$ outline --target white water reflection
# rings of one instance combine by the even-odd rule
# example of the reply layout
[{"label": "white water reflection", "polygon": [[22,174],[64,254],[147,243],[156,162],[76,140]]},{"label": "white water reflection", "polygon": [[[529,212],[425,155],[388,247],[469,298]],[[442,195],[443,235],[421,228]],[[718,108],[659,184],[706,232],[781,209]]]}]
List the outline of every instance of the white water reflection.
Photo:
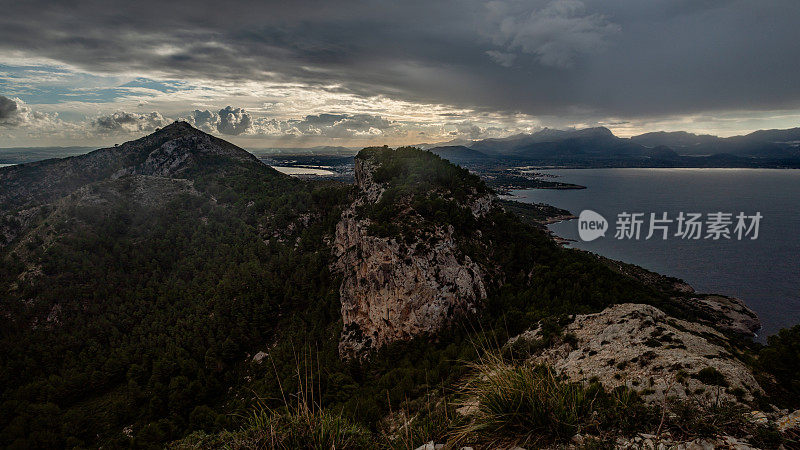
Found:
[{"label": "white water reflection", "polygon": [[328,176],[336,174],[332,171],[328,170],[319,168],[320,166],[313,167],[307,166],[269,166],[275,169],[282,173],[290,175],[309,175]]}]

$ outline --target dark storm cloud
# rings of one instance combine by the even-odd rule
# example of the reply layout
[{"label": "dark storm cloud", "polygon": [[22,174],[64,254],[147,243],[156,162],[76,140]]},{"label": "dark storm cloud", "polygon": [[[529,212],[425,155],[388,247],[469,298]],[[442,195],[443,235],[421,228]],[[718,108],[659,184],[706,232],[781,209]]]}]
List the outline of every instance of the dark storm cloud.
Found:
[{"label": "dark storm cloud", "polygon": [[[355,93],[498,111],[514,111],[543,115],[639,117],[712,110],[800,108],[798,43],[800,39],[800,8],[795,0],[652,0],[540,0],[365,2],[237,2],[220,7],[218,2],[144,0],[137,2],[6,2],[0,21],[0,49],[55,59],[92,71],[152,73],[179,79],[291,81]],[[229,112],[220,132],[241,132],[246,113]]]},{"label": "dark storm cloud", "polygon": [[351,138],[360,136],[379,135],[390,131],[396,127],[394,123],[380,116],[367,114],[341,115],[331,114],[307,115],[304,120],[290,124],[304,135],[318,135],[333,138]]},{"label": "dark storm cloud", "polygon": [[169,124],[171,120],[164,118],[159,112],[154,112],[143,114],[124,112],[120,111],[106,116],[102,116],[96,119],[92,123],[93,127],[98,131],[102,133],[115,133],[138,132],[142,131],[147,132],[152,131],[159,127]]},{"label": "dark storm cloud", "polygon": [[17,121],[18,111],[17,105],[15,101],[11,99],[4,96],[0,95],[0,124],[9,125],[16,124]]},{"label": "dark storm cloud", "polygon": [[[590,54],[605,48],[609,37],[619,32],[619,26],[611,22],[601,14],[588,14],[584,3],[580,0],[554,0],[539,8],[530,8],[530,2],[524,0],[520,1],[491,2],[487,6],[489,12],[486,23],[482,25],[485,33],[491,37],[493,43],[510,51],[517,50],[524,53],[534,55],[536,60],[544,65],[565,68],[571,67],[582,54]],[[511,67],[516,56],[514,53],[506,53],[491,50],[486,53],[502,66]]]}]

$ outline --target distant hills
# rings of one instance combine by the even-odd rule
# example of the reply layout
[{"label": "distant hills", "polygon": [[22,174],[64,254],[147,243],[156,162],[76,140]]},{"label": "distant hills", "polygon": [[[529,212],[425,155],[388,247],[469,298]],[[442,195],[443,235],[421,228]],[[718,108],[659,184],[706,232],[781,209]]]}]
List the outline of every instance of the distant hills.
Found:
[{"label": "distant hills", "polygon": [[456,162],[481,162],[502,160],[535,164],[583,167],[783,167],[800,168],[800,128],[781,130],[760,130],[747,135],[724,138],[710,135],[701,135],[685,132],[653,132],[627,138],[620,138],[603,126],[576,130],[559,130],[546,128],[533,134],[520,134],[507,137],[478,140],[462,145],[447,145],[428,147],[432,152]]},{"label": "distant hills", "polygon": [[95,149],[88,147],[14,147],[12,148],[0,148],[0,164],[20,164],[54,158],[61,158],[84,154]]},{"label": "distant hills", "polygon": [[684,155],[695,155],[728,154],[747,157],[792,157],[796,158],[800,156],[800,127],[786,130],[761,130],[742,136],[737,136],[725,138],[709,135],[700,135],[684,132],[663,132],[649,133],[632,137],[632,141],[645,146],[667,146]]},{"label": "distant hills", "polygon": [[[668,132],[662,131],[646,133],[628,138],[620,138],[605,126],[592,128],[560,130],[547,128],[531,134],[518,134],[506,137],[477,140],[454,139],[446,142],[417,144],[412,146],[429,151],[458,164],[483,164],[502,163],[568,167],[745,167],[800,168],[800,127],[782,130],[760,130],[744,135],[725,138],[707,134],[696,134],[683,131]],[[87,153],[91,149],[82,147],[39,147],[35,148],[0,148],[0,164],[17,164]],[[250,149],[259,159],[294,156],[335,156],[352,160],[358,149],[338,146],[319,146],[308,148],[272,148]]]},{"label": "distant hills", "polygon": [[[24,147],[0,148],[0,165],[22,164],[40,161],[47,159],[62,158],[86,154],[94,150],[94,147],[84,147],[75,146],[71,147]],[[340,156],[353,157],[359,149],[337,146],[319,146],[310,148],[290,147],[248,148],[249,152],[260,158],[266,158],[278,156],[306,156],[310,155],[325,156]]]},{"label": "distant hills", "polygon": [[492,159],[492,157],[482,152],[467,147],[462,145],[455,145],[453,146],[448,146],[436,147],[430,150],[439,156],[452,162],[466,161],[485,160]]},{"label": "distant hills", "polygon": [[259,157],[267,157],[279,155],[320,155],[343,156],[353,156],[357,153],[359,149],[337,146],[318,146],[314,147],[305,148],[293,147],[280,147],[253,149],[248,149],[250,152]]}]

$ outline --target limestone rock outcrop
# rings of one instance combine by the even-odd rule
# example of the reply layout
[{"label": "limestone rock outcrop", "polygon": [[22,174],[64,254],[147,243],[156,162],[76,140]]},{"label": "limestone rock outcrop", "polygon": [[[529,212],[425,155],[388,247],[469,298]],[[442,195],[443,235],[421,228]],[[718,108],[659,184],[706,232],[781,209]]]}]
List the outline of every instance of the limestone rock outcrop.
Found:
[{"label": "limestone rock outcrop", "polygon": [[[486,271],[459,250],[458,238],[452,225],[444,224],[416,229],[413,242],[397,237],[382,237],[371,234],[369,228],[371,220],[358,215],[359,206],[377,203],[386,189],[386,185],[374,181],[375,162],[368,159],[356,158],[355,176],[358,193],[352,205],[344,211],[336,228],[332,247],[334,258],[333,269],[343,275],[340,291],[344,327],[339,346],[342,357],[360,357],[372,350],[395,341],[406,340],[422,335],[433,335],[459,317],[474,312],[487,294]],[[492,207],[494,196],[488,194],[474,196],[467,205],[476,217],[486,214]],[[395,221],[414,224],[415,212],[409,206]]]},{"label": "limestone rock outcrop", "polygon": [[[574,381],[587,381],[595,379],[608,388],[624,385],[644,393],[645,400],[662,401],[665,395],[682,398],[689,396],[713,399],[722,398],[732,401],[750,401],[754,395],[763,391],[746,365],[732,355],[728,340],[722,333],[708,326],[672,318],[653,306],[641,304],[621,304],[607,308],[600,313],[579,315],[562,332],[571,339],[562,339],[532,357],[533,361],[548,364]],[[540,330],[530,330],[509,341],[509,345],[519,345],[525,341],[532,342],[540,338]]]}]

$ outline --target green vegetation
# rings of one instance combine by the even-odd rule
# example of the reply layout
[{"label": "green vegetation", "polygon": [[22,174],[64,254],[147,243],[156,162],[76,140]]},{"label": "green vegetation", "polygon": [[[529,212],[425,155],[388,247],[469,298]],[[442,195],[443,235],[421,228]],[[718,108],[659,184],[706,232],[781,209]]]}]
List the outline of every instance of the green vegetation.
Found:
[{"label": "green vegetation", "polygon": [[302,448],[355,450],[373,447],[372,435],[367,429],[348,420],[340,414],[333,414],[328,411],[311,406],[304,402],[299,402],[296,406],[290,407],[284,412],[274,411],[264,407],[258,408],[247,417],[241,429],[233,432],[227,431],[217,434],[208,434],[202,431],[197,431],[173,446],[178,449],[201,448],[250,449],[258,448],[281,449],[297,449]]},{"label": "green vegetation", "polygon": [[728,386],[728,382],[723,374],[713,367],[705,367],[692,376],[699,380],[703,383],[707,385],[712,385],[726,387]]},{"label": "green vegetation", "polygon": [[[462,168],[454,165],[432,153],[411,147],[402,147],[394,150],[385,147],[363,149],[356,157],[375,165],[374,182],[386,183],[386,189],[377,203],[362,206],[359,210],[359,215],[372,219],[371,234],[384,237],[401,237],[411,242],[421,229],[444,224],[451,224],[458,233],[465,234],[475,229],[475,220],[470,210],[464,203],[480,195],[486,194],[491,191],[477,176]],[[398,224],[396,219],[402,214],[409,219],[408,211],[403,210],[409,204],[417,216]]]},{"label": "green vegetation", "polygon": [[[237,402],[225,406],[228,387],[239,385],[247,365],[241,364],[246,354],[272,340],[279,325],[285,336],[306,336],[307,323],[329,324],[333,329],[320,328],[317,340],[335,339],[338,310],[335,282],[327,270],[328,252],[321,238],[331,230],[349,190],[345,186],[305,183],[267,171],[256,171],[212,160],[204,165],[211,170],[191,174],[204,197],[184,194],[154,210],[134,203],[129,195],[118,201],[96,205],[70,201],[65,207],[73,219],[58,224],[62,236],[47,247],[34,245],[27,260],[38,262],[42,275],[29,283],[12,283],[26,267],[7,255],[1,267],[4,293],[2,324],[0,380],[3,390],[0,402],[0,445],[22,447],[59,447],[80,445],[119,445],[130,440],[121,432],[128,425],[134,430],[132,442],[140,446],[178,438],[191,429],[219,430],[228,425]],[[318,216],[306,227],[286,236],[281,234],[303,214]],[[112,185],[125,193],[125,178]],[[103,197],[110,186],[99,186],[96,194]],[[55,322],[43,321],[51,312]]]},{"label": "green vegetation", "polygon": [[800,404],[800,324],[791,328],[781,330],[778,334],[767,337],[768,345],[759,351],[757,366],[773,377],[778,382],[772,386],[774,391],[772,396],[780,405],[791,407]]},{"label": "green vegetation", "polygon": [[526,203],[510,200],[501,200],[500,203],[504,209],[518,216],[521,220],[530,225],[539,226],[554,218],[559,217],[571,216],[570,211],[558,208],[545,204],[538,204]]},{"label": "green vegetation", "polygon": [[[214,434],[198,431],[173,444],[171,448],[263,448],[267,449],[310,448],[414,449],[428,442],[445,443],[451,448],[470,446],[481,448],[497,448],[557,446],[569,442],[577,433],[587,437],[585,444],[591,448],[608,448],[615,444],[617,437],[646,433],[656,435],[668,434],[674,439],[712,438],[721,433],[748,440],[759,448],[776,449],[787,440],[773,428],[753,422],[748,409],[740,405],[722,401],[710,403],[693,398],[684,399],[668,398],[660,405],[646,404],[636,392],[624,387],[607,391],[598,383],[571,383],[556,374],[551,367],[512,361],[490,352],[471,364],[469,373],[455,389],[448,389],[408,402],[404,408],[391,412],[378,428],[368,429],[350,420],[340,411],[318,408],[305,387],[276,411],[260,406],[244,420],[241,428]],[[314,385],[314,378],[299,380],[307,386]]]},{"label": "green vegetation", "polygon": [[[565,440],[571,438],[583,425],[588,424],[594,410],[597,391],[596,387],[586,388],[580,384],[563,382],[549,367],[509,364],[496,359],[476,366],[478,371],[464,390],[465,398],[476,405],[472,420],[459,431],[458,441],[470,442],[470,437],[478,436],[482,439],[489,439],[492,447],[507,444],[528,445],[543,437]],[[510,439],[519,440],[518,442],[503,442]]]},{"label": "green vegetation", "polygon": [[417,193],[426,193],[433,190],[446,189],[456,201],[465,201],[470,195],[488,193],[490,190],[477,175],[471,174],[468,170],[452,164],[436,155],[430,152],[411,147],[401,147],[394,150],[384,147],[374,147],[363,150],[355,157],[362,160],[369,160],[376,164],[377,168],[374,173],[374,181],[381,183],[388,183],[402,192]]},{"label": "green vegetation", "polygon": [[[482,369],[473,365],[482,346],[500,343],[544,319],[549,336],[559,336],[563,316],[597,311],[620,302],[668,303],[664,293],[613,270],[593,256],[557,247],[543,231],[498,208],[476,220],[461,203],[470,196],[490,192],[477,177],[425,151],[368,149],[358,155],[381,164],[375,178],[390,185],[380,203],[363,211],[377,226],[412,239],[420,227],[449,222],[464,236],[462,253],[496,271],[481,313],[432,338],[387,345],[363,363],[340,360],[337,347],[341,326],[337,275],[330,273],[331,252],[328,243],[343,207],[351,202],[351,187],[336,183],[306,182],[286,177],[257,164],[234,164],[223,158],[209,156],[183,177],[190,179],[197,193],[183,192],[148,204],[127,177],[93,185],[91,202],[76,194],[49,208],[31,229],[27,243],[15,242],[0,253],[0,446],[14,448],[111,447],[152,448],[188,436],[181,446],[292,448],[298,442],[316,442],[318,448],[371,447],[413,448],[434,438],[452,438],[457,431],[480,430],[490,440],[503,429],[519,430],[530,424],[547,439],[560,440],[576,429],[624,430],[635,425],[629,418],[650,417],[633,395],[567,385],[544,368],[508,368],[506,383],[516,383],[518,391],[492,394],[484,384],[484,395],[498,399],[487,424],[466,424],[452,412],[462,393],[449,390]],[[791,368],[778,360],[796,348],[796,333],[772,344],[760,359],[766,369],[792,380]],[[396,208],[401,198],[409,199],[419,221],[397,224]],[[308,390],[303,372],[314,360],[314,398],[286,404]],[[388,432],[385,418],[402,414],[417,420]],[[525,418],[509,410],[507,425],[500,416],[518,400],[525,404]],[[251,360],[259,350],[270,353],[260,364]]]}]

